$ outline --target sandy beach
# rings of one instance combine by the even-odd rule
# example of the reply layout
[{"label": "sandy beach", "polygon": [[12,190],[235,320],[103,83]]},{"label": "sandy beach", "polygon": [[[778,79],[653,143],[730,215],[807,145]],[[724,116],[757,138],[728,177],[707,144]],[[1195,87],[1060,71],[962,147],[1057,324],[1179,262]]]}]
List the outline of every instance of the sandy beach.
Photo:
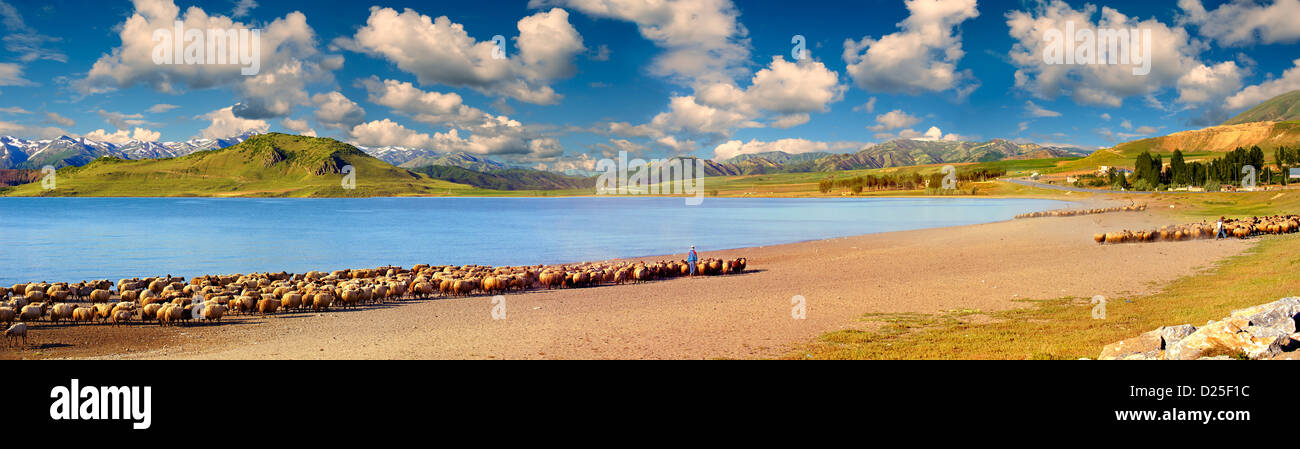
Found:
[{"label": "sandy beach", "polygon": [[[1152,293],[1168,282],[1247,249],[1252,241],[1214,240],[1100,246],[1090,240],[1096,231],[1149,228],[1178,222],[1157,208],[1142,213],[1128,212],[1061,218],[1038,218],[957,227],[874,234],[773,246],[701,253],[703,257],[749,257],[751,270],[744,274],[692,279],[677,279],[641,284],[507,294],[505,319],[493,319],[490,296],[409,301],[345,311],[232,317],[222,324],[162,328],[140,323],[120,327],[37,324],[32,333],[33,350],[6,350],[6,358],[391,359],[646,359],[770,358],[787,355],[828,331],[868,326],[860,319],[865,313],[940,312],[956,309],[990,311],[1027,306],[1019,300],[1104,295],[1111,298]],[[792,297],[805,297],[806,319],[792,318]],[[682,258],[681,254],[642,260]]]}]

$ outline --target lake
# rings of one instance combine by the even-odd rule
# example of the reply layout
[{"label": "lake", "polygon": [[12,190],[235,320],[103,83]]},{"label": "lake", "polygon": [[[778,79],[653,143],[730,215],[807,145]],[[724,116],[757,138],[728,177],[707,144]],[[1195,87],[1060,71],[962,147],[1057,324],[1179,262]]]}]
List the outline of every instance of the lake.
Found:
[{"label": "lake", "polygon": [[712,250],[768,245],[872,233],[961,225],[1007,220],[1020,213],[1067,207],[1068,202],[1029,199],[949,198],[773,199],[708,198],[699,206],[687,207],[681,198],[605,197],[601,198],[407,198],[317,199],[106,198],[0,198],[0,285],[37,281],[53,282],[172,275],[191,277],[196,275],[368,268],[387,265],[435,264],[532,265],[680,253],[695,245],[704,258]]}]

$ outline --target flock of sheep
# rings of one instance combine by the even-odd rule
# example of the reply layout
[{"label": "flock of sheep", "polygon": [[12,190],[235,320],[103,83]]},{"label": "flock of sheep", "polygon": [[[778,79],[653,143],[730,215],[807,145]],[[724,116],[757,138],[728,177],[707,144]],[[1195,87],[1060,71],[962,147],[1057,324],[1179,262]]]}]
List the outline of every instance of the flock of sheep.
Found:
[{"label": "flock of sheep", "polygon": [[[1155,230],[1145,231],[1125,231],[1094,234],[1093,239],[1099,244],[1107,244],[1169,241],[1180,241],[1216,238],[1216,224],[1203,222],[1199,223],[1165,226]],[[1282,234],[1295,232],[1300,229],[1300,215],[1278,215],[1262,217],[1251,217],[1243,219],[1224,219],[1224,235],[1243,239],[1254,235],[1267,234]]]},{"label": "flock of sheep", "polygon": [[[612,262],[549,266],[496,267],[475,265],[455,266],[418,265],[409,269],[391,266],[372,269],[350,269],[330,272],[286,273],[258,273],[246,275],[204,276],[189,279],[170,277],[122,279],[115,284],[108,280],[86,281],[71,284],[43,282],[0,287],[0,320],[7,328],[5,335],[7,344],[17,343],[20,338],[25,347],[28,324],[45,320],[53,324],[63,321],[75,324],[100,322],[121,325],[132,321],[155,322],[162,326],[180,325],[196,321],[219,322],[225,314],[276,313],[282,311],[326,311],[333,307],[343,309],[407,299],[467,296],[479,293],[491,295],[535,289],[576,288],[611,284],[634,283],[691,275],[690,265],[684,261]],[[696,274],[704,276],[740,273],[746,269],[746,258],[732,260],[708,259],[697,262]]]},{"label": "flock of sheep", "polygon": [[1019,214],[1014,217],[1017,219],[1047,217],[1066,217],[1086,215],[1116,212],[1138,212],[1146,210],[1146,204],[1140,205],[1131,205],[1127,206],[1089,209],[1066,209],[1042,211]]}]

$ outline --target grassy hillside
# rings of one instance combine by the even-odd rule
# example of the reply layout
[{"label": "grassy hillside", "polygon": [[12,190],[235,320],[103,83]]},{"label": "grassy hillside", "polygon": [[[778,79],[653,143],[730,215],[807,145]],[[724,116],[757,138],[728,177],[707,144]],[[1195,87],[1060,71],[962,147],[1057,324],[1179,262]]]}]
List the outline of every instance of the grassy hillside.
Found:
[{"label": "grassy hillside", "polygon": [[[43,191],[38,182],[0,190],[0,196],[210,196],[295,197],[345,197],[472,194],[484,192],[473,187],[434,179],[395,167],[368,155],[349,145],[330,139],[272,133],[253,137],[238,145],[219,150],[203,151],[179,158],[141,160],[126,160],[108,157],[100,158],[82,167],[66,167],[57,171],[55,190]],[[342,168],[349,165],[355,168],[355,189],[344,189]]]},{"label": "grassy hillside", "polygon": [[1259,146],[1264,150],[1268,163],[1272,162],[1273,149],[1282,146],[1293,148],[1300,147],[1300,121],[1283,122],[1262,122],[1210,127],[1205,129],[1185,131],[1164,136],[1137,140],[1123,143],[1111,148],[1098,150],[1089,156],[1057,168],[1052,172],[1085,171],[1095,170],[1099,166],[1109,166],[1132,167],[1137,156],[1145,151],[1164,155],[1166,159],[1176,150],[1182,150],[1188,161],[1217,157],[1222,153],[1241,147]]},{"label": "grassy hillside", "polygon": [[1271,99],[1226,121],[1222,125],[1233,125],[1253,122],[1272,121],[1289,121],[1300,120],[1300,89]]}]

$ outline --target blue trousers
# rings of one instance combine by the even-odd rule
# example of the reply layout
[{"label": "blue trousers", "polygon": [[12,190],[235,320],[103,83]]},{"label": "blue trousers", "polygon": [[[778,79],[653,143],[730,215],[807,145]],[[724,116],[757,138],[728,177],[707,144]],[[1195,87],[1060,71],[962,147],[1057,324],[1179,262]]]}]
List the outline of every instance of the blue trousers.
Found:
[{"label": "blue trousers", "polygon": [[696,274],[697,264],[696,262],[688,262],[689,265],[690,275],[693,276]]}]

